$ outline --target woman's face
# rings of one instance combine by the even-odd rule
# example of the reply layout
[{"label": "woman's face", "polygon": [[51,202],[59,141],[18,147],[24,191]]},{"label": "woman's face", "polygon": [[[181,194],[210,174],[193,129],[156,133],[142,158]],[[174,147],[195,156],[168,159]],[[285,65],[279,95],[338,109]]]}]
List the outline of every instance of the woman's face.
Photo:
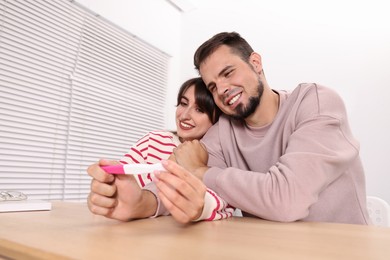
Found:
[{"label": "woman's face", "polygon": [[212,122],[209,119],[208,115],[199,108],[195,102],[195,88],[193,84],[184,92],[179,104],[176,109],[176,119],[177,133],[181,141],[188,141],[202,138],[206,131],[212,126]]}]

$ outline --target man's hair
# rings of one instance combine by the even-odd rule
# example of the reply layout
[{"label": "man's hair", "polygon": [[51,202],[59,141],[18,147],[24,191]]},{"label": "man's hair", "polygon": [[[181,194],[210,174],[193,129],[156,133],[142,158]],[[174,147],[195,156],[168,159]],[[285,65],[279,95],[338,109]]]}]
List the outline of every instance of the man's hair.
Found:
[{"label": "man's hair", "polygon": [[184,82],[181,86],[178,93],[177,100],[177,106],[179,106],[182,98],[188,89],[194,84],[195,89],[194,94],[195,92],[195,102],[200,109],[207,115],[212,123],[213,124],[217,122],[222,112],[216,105],[213,98],[212,94],[208,90],[201,77],[195,77],[197,78],[192,78]]},{"label": "man's hair", "polygon": [[244,61],[249,63],[249,58],[253,51],[252,47],[248,43],[246,40],[241,37],[238,33],[234,32],[223,32],[215,35],[211,38],[202,44],[196,51],[194,55],[194,63],[195,67],[199,72],[200,64],[203,62],[218,48],[223,45],[230,47],[232,53],[237,55]]}]

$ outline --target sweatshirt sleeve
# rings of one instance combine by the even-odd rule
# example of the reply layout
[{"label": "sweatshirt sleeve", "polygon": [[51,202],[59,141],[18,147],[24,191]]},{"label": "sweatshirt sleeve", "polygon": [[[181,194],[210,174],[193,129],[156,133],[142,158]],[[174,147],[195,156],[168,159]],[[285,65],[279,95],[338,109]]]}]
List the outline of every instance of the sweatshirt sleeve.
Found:
[{"label": "sweatshirt sleeve", "polygon": [[[170,132],[162,131],[152,131],[147,134],[137,141],[124,156],[120,161],[123,164],[134,163],[138,163],[151,164],[159,162],[163,159],[168,159],[173,150],[176,146],[175,139],[174,135]],[[157,189],[154,183],[152,182],[153,178],[153,173],[147,173],[145,174],[139,174],[134,176],[137,182],[140,187],[153,193],[157,200],[157,210],[154,216],[151,217],[156,217],[162,215],[168,215],[169,213],[161,202],[157,194]]]},{"label": "sweatshirt sleeve", "polygon": [[[137,141],[124,156],[120,161],[122,164],[135,163],[151,164],[159,162],[163,159],[168,159],[173,150],[176,146],[173,134],[169,132],[161,131],[152,131],[147,134]],[[135,176],[137,182],[141,188],[152,182],[153,177],[152,173],[147,173],[143,174],[139,174]]]},{"label": "sweatshirt sleeve", "polygon": [[[136,142],[125,155],[121,158],[120,163],[125,164],[134,164],[147,163],[146,159],[148,154],[149,141],[151,133],[148,133]],[[147,174],[142,174],[136,175],[134,176],[138,184],[141,188],[145,186],[148,183],[152,181],[151,178],[151,174],[149,173]]]}]

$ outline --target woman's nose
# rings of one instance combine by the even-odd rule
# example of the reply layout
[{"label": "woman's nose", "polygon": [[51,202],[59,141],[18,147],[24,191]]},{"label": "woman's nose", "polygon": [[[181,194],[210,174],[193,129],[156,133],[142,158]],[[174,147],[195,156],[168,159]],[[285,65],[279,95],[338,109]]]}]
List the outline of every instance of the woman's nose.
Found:
[{"label": "woman's nose", "polygon": [[183,110],[180,117],[181,120],[188,119],[190,119],[191,111],[190,113],[190,108],[187,108]]}]

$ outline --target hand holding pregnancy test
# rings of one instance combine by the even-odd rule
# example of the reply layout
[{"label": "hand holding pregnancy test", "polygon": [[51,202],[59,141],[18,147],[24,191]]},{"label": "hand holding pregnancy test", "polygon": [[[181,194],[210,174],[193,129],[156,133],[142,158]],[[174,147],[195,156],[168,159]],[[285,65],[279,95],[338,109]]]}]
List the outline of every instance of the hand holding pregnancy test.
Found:
[{"label": "hand holding pregnancy test", "polygon": [[151,173],[156,170],[165,171],[165,169],[162,165],[161,163],[156,163],[154,164],[135,164],[115,165],[101,166],[102,169],[106,172],[112,174],[132,174],[132,175],[136,174],[140,174]]}]

